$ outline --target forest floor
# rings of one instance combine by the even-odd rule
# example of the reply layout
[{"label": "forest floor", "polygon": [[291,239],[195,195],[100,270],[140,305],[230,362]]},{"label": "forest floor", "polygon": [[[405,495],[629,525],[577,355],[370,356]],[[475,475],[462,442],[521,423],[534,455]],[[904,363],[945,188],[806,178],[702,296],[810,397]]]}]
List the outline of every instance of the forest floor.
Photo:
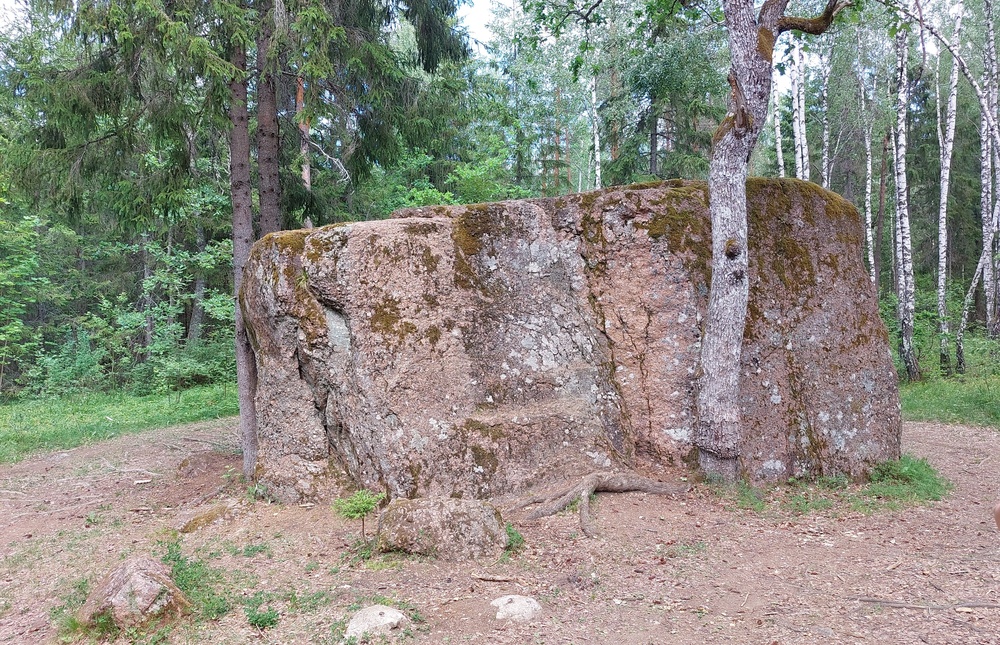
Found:
[{"label": "forest floor", "polygon": [[[633,493],[599,495],[594,509],[599,538],[582,538],[575,514],[514,523],[525,539],[525,549],[505,561],[456,564],[425,559],[380,557],[364,562],[349,562],[360,527],[335,517],[328,505],[282,506],[249,499],[234,474],[240,466],[232,418],[128,436],[71,450],[37,455],[17,464],[0,466],[0,643],[57,643],[59,607],[73,606],[85,579],[92,586],[123,557],[134,554],[163,556],[166,542],[179,539],[183,554],[221,576],[221,591],[231,595],[233,609],[217,621],[189,618],[165,635],[169,643],[334,643],[354,609],[378,599],[396,603],[419,620],[393,643],[740,643],[1000,643],[1000,538],[990,510],[1000,491],[1000,432],[990,429],[911,422],[904,427],[904,451],[929,460],[955,487],[947,499],[927,505],[865,515],[844,498],[824,509],[801,514],[803,491],[788,486],[766,495],[763,510],[740,508],[737,496],[701,484],[681,499]],[[542,617],[527,625],[497,621],[490,601],[506,594],[531,595],[542,604]],[[254,597],[279,611],[277,624],[265,630],[250,625],[240,600]],[[229,504],[224,518],[188,533],[175,532],[185,521],[220,504]]]}]

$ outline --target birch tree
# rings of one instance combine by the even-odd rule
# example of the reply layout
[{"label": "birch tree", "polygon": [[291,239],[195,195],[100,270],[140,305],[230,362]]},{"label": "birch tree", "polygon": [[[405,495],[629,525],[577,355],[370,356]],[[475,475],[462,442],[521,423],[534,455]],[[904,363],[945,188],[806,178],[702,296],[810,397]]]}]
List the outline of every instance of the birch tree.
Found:
[{"label": "birch tree", "polygon": [[821,153],[821,184],[823,188],[830,189],[830,174],[831,170],[830,147],[829,93],[829,83],[833,58],[833,40],[819,58],[821,86],[820,99],[822,118]]},{"label": "birch tree", "polygon": [[805,81],[803,57],[800,43],[796,39],[791,52],[791,71],[790,76],[791,86],[793,139],[795,155],[795,177],[801,180],[809,180],[809,158],[805,119],[804,85]]},{"label": "birch tree", "polygon": [[[947,302],[947,274],[948,242],[947,211],[952,158],[955,136],[959,74],[958,64],[953,61],[950,75],[947,105],[942,129],[940,102],[936,100],[937,126],[940,154],[940,193],[938,215],[938,261],[937,294],[939,347],[940,368],[943,374],[950,375],[951,369],[949,338],[949,326]],[[960,47],[961,26],[964,12],[962,3],[958,3],[952,10],[955,21],[955,29],[954,36],[956,47]],[[935,82],[936,93],[939,84]]]},{"label": "birch tree", "polygon": [[906,165],[907,141],[907,116],[909,101],[908,60],[909,46],[909,32],[905,29],[901,29],[896,33],[897,73],[896,119],[894,145],[896,197],[896,257],[898,262],[896,285],[898,301],[897,315],[900,329],[900,355],[910,381],[920,380],[920,373],[913,341],[915,312],[915,293],[911,241]]},{"label": "birch tree", "polygon": [[772,114],[774,130],[777,174],[781,178],[785,177],[785,172],[783,152],[783,142],[781,128],[781,120],[779,96],[776,84],[772,77]]}]

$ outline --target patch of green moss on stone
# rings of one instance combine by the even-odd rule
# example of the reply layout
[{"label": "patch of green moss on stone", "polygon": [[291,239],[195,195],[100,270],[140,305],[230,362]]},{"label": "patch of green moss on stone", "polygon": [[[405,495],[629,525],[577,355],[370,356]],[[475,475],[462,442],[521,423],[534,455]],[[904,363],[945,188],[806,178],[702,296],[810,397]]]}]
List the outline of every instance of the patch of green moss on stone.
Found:
[{"label": "patch of green moss on stone", "polygon": [[474,464],[479,467],[484,471],[481,475],[488,481],[497,470],[498,466],[498,460],[491,450],[476,445],[470,445],[469,449],[472,454]]},{"label": "patch of green moss on stone", "polygon": [[411,322],[403,319],[399,310],[399,301],[392,297],[387,297],[375,305],[370,322],[373,331],[381,334],[385,337],[394,339],[399,343],[405,342],[406,337],[416,332],[418,328]]},{"label": "patch of green moss on stone", "polygon": [[407,223],[404,227],[404,231],[409,234],[416,235],[426,235],[437,232],[438,228],[437,224],[430,222],[414,222],[412,223]]},{"label": "patch of green moss on stone", "polygon": [[442,334],[440,328],[436,326],[430,326],[426,332],[426,336],[431,344],[435,348],[440,339]]},{"label": "patch of green moss on stone", "polygon": [[421,261],[426,272],[428,273],[432,273],[436,272],[440,259],[440,257],[432,253],[431,248],[425,246],[422,251],[421,256]]},{"label": "patch of green moss on stone", "polygon": [[488,425],[477,420],[469,418],[463,424],[461,428],[466,436],[471,432],[485,438],[498,442],[507,439],[502,426],[498,425]]}]

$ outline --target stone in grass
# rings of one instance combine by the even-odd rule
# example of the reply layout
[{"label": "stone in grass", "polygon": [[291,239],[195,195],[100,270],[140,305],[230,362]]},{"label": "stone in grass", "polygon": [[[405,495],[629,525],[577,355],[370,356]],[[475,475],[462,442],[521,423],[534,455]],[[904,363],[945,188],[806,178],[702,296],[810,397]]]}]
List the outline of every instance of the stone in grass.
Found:
[{"label": "stone in grass", "polygon": [[495,507],[483,501],[446,498],[425,498],[421,499],[395,499],[383,510],[379,518],[378,549],[383,552],[398,551],[453,561],[488,557],[493,558],[499,557],[507,546],[508,538],[501,516]]},{"label": "stone in grass", "polygon": [[531,597],[516,595],[506,595],[492,601],[491,605],[497,608],[496,620],[509,620],[517,622],[529,622],[538,616],[541,612],[541,607],[537,601]]},{"label": "stone in grass", "polygon": [[352,617],[344,633],[344,640],[355,638],[360,640],[365,635],[372,635],[387,634],[393,630],[401,628],[410,621],[403,613],[394,608],[383,605],[373,605],[360,610]]},{"label": "stone in grass", "polygon": [[85,603],[77,613],[77,618],[83,625],[92,625],[108,615],[118,628],[134,627],[155,620],[181,615],[190,607],[190,603],[174,583],[166,566],[162,563],[147,557],[134,557],[125,561],[107,575],[89,595]]}]

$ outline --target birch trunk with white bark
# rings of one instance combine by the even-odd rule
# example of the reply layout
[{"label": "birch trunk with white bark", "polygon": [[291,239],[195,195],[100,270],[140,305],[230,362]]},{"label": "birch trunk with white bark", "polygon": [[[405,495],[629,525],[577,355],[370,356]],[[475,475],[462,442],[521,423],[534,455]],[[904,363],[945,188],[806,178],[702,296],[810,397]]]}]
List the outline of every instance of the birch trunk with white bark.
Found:
[{"label": "birch trunk with white bark", "polygon": [[808,180],[808,158],[805,126],[803,92],[804,77],[802,66],[801,46],[796,40],[791,55],[791,68],[790,76],[791,86],[793,138],[795,157],[795,175],[797,179]]},{"label": "birch trunk with white bark", "polygon": [[781,128],[780,101],[777,87],[772,78],[772,113],[774,129],[777,172],[777,176],[781,178],[785,178],[785,173],[783,151],[783,142]]},{"label": "birch trunk with white bark", "polygon": [[594,159],[595,177],[594,188],[599,190],[602,186],[602,175],[601,158],[600,125],[597,107],[597,78],[595,75],[592,80],[591,91],[591,112],[593,135]]},{"label": "birch trunk with white bark", "polygon": [[908,76],[907,71],[909,40],[906,30],[900,30],[896,37],[897,59],[897,84],[895,152],[897,241],[898,246],[897,257],[899,262],[897,286],[898,304],[898,316],[900,328],[900,354],[910,381],[920,380],[920,373],[913,341],[915,312],[915,296],[908,200],[906,166],[907,132],[907,117],[909,100]]},{"label": "birch trunk with white bark", "polygon": [[864,203],[866,242],[867,256],[870,279],[877,286],[873,224],[872,201],[873,167],[872,139],[873,119],[867,113],[866,107],[867,103],[866,98],[867,89],[859,65],[858,78],[859,97],[866,165],[866,177]]},{"label": "birch trunk with white bark", "polygon": [[830,144],[829,101],[829,79],[832,67],[833,47],[831,40],[830,49],[820,56],[822,129],[821,150],[821,180],[823,188],[830,189],[830,175],[831,171]]},{"label": "birch trunk with white bark", "polygon": [[[957,64],[953,61],[949,84],[948,102],[942,131],[940,101],[936,101],[937,124],[940,152],[940,193],[938,219],[938,271],[937,282],[939,353],[940,369],[943,374],[951,375],[951,368],[949,339],[950,329],[947,304],[947,265],[948,251],[947,208],[950,183],[950,175],[956,125],[958,82],[960,71]],[[963,14],[962,4],[958,3],[956,10],[955,39],[959,44]],[[935,81],[935,93],[939,84]]]},{"label": "birch trunk with white bark", "polygon": [[[998,277],[995,256],[995,249],[991,246],[995,241],[998,222],[991,207],[984,207],[1000,197],[997,193],[997,188],[1000,184],[1000,177],[996,176],[1000,168],[1000,146],[993,140],[984,156],[984,167],[991,165],[991,172],[983,171],[984,192],[989,191],[989,202],[984,204],[982,225],[984,245],[984,253],[987,257],[983,270],[982,279],[986,312],[986,328],[990,337],[996,337],[998,333],[997,306]],[[986,22],[986,34],[984,46],[984,89],[986,93],[989,113],[995,123],[998,105],[997,60],[995,38],[995,24],[992,0],[984,0],[984,7]],[[986,245],[988,238],[991,242],[988,254]]]}]

